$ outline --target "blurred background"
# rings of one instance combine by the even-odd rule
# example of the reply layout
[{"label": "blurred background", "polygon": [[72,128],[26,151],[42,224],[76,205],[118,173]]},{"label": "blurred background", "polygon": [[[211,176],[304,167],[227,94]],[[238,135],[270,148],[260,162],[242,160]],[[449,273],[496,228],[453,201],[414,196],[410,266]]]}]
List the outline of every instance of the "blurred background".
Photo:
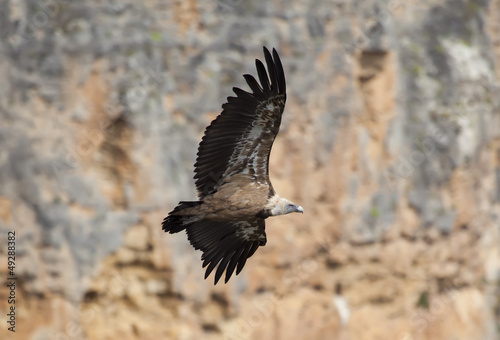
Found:
[{"label": "blurred background", "polygon": [[[0,196],[1,312],[7,311],[7,232],[16,230],[17,320],[15,335],[8,331],[4,320],[0,332],[1,339],[339,339],[452,340],[500,339],[500,1],[277,0],[248,2],[243,0],[132,1],[0,0]],[[195,200],[193,165],[204,128],[215,118],[234,85],[248,90],[242,75],[255,72],[254,58],[263,58],[262,45],[279,50],[287,78],[288,99],[281,130],[271,154],[270,175],[277,193],[305,207],[304,215],[295,214],[267,220],[268,243],[249,260],[240,275],[214,287],[213,276],[204,281],[199,252],[190,247],[185,234],[169,235],[161,231],[161,221],[179,200]]]}]

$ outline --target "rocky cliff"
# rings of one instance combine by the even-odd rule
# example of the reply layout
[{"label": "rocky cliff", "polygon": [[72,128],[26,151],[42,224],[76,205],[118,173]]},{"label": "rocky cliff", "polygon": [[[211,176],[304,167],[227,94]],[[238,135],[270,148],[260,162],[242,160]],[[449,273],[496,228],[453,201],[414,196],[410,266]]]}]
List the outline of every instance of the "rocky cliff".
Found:
[{"label": "rocky cliff", "polygon": [[[233,0],[143,1],[4,1],[0,1],[0,196],[1,312],[7,311],[7,231],[16,231],[17,319],[15,335],[2,320],[1,339],[395,339],[400,340],[499,339],[500,333],[500,0],[415,1],[254,1]],[[192,249],[184,235],[165,235],[159,223],[178,201],[194,199],[193,163],[203,130],[217,114],[233,86],[246,88],[242,74],[255,73],[253,59],[262,57],[262,45],[278,48],[287,75],[288,99],[282,126],[271,155],[270,176],[277,192],[303,206],[306,213],[267,220],[268,243],[250,259],[242,273],[225,285],[204,281],[199,252]]]}]

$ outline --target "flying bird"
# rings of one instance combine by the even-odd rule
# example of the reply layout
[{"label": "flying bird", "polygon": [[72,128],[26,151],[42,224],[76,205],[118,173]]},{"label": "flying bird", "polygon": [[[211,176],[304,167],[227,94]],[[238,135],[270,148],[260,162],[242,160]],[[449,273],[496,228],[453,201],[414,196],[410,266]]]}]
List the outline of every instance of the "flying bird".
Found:
[{"label": "flying bird", "polygon": [[268,73],[260,59],[255,61],[260,85],[252,75],[247,74],[243,76],[252,92],[247,92],[239,88],[232,88],[237,97],[228,97],[226,103],[221,106],[223,110],[206,129],[198,150],[194,177],[199,201],[181,201],[173,211],[163,220],[162,229],[171,234],[186,230],[188,239],[193,247],[202,251],[203,268],[207,267],[205,274],[205,280],[216,267],[214,285],[226,271],[225,282],[226,284],[236,268],[236,276],[243,268],[248,258],[254,254],[258,247],[266,245],[265,218],[296,212],[303,213],[303,208],[278,195],[273,188],[269,178],[269,158],[272,145],[278,132],[286,100],[286,88],[284,71],[278,54],[274,48],[272,55],[265,46],[264,53]]}]

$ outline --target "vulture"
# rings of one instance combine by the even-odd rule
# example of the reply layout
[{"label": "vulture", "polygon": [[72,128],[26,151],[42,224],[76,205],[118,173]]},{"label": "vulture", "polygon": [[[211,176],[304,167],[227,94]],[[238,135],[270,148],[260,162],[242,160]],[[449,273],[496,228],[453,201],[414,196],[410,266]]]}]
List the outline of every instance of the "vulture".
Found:
[{"label": "vulture", "polygon": [[286,99],[286,87],[284,71],[278,54],[274,48],[272,54],[264,47],[264,56],[268,71],[260,60],[255,61],[259,82],[250,74],[243,75],[252,92],[233,87],[234,97],[227,97],[227,103],[222,105],[222,111],[206,129],[199,146],[195,166],[195,183],[198,194],[198,201],[181,201],[162,222],[162,229],[171,234],[186,230],[188,240],[193,247],[202,251],[203,268],[207,267],[205,274],[205,280],[216,267],[214,284],[216,284],[225,271],[225,284],[236,269],[236,276],[241,272],[248,258],[254,254],[258,247],[266,245],[265,218],[297,212],[303,213],[303,208],[278,195],[273,188],[269,178],[269,157],[273,143],[278,133]]}]

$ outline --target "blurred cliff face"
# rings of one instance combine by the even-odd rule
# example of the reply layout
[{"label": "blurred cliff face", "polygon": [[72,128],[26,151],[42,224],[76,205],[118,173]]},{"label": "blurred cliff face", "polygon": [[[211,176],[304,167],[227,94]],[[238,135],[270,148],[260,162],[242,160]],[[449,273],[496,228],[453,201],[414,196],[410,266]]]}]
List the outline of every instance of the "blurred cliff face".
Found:
[{"label": "blurred cliff face", "polygon": [[[22,339],[333,339],[498,339],[500,320],[500,8],[500,1],[382,1],[248,2],[237,0],[168,2],[77,2],[57,0],[49,1],[1,1],[0,88],[0,253],[6,256],[7,230],[17,231],[18,321],[15,337]],[[198,143],[205,127],[218,113],[232,86],[245,87],[242,73],[254,73],[254,63],[264,45],[278,48],[287,76],[288,100],[280,133],[271,156],[271,178],[278,193],[302,205],[307,214],[268,220],[268,244],[249,260],[244,271],[227,285],[212,286],[212,279],[205,281],[198,257],[183,235],[164,235],[159,223],[179,200],[195,199],[192,171]],[[0,330],[1,338],[14,338],[4,325]],[[0,299],[1,311],[8,310],[7,299]],[[1,283],[2,296],[8,295],[8,287]]]}]

